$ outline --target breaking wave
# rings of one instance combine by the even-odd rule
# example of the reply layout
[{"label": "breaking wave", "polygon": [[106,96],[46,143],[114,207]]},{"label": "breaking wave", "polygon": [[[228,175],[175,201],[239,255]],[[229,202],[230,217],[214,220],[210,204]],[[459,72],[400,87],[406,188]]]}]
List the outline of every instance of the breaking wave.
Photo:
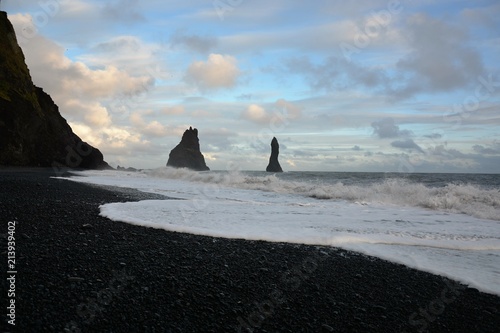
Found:
[{"label": "breaking wave", "polygon": [[243,172],[195,172],[185,169],[161,168],[147,171],[146,175],[160,178],[184,180],[206,184],[232,187],[241,189],[258,190],[283,194],[297,194],[314,198],[328,200],[343,200],[361,203],[378,203],[402,206],[412,206],[453,213],[461,213],[484,219],[500,220],[500,191],[496,189],[488,189],[476,184],[463,184],[451,183],[438,187],[434,187],[402,178],[387,178],[373,183],[363,184],[349,183],[335,180],[321,181],[303,176],[294,178],[296,180],[284,179],[274,174],[254,174]]}]

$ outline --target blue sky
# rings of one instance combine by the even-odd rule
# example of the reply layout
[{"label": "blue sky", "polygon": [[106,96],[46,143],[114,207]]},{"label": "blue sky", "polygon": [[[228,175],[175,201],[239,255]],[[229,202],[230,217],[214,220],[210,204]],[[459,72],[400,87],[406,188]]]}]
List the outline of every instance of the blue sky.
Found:
[{"label": "blue sky", "polygon": [[50,94],[76,133],[101,150],[109,164],[149,168],[165,165],[170,151],[179,141],[184,130],[190,126],[198,128],[202,152],[210,169],[264,170],[267,164],[272,136],[280,141],[280,162],[285,170],[440,172],[500,172],[500,70],[500,3],[496,1],[313,1],[276,0],[272,2],[257,0],[138,1],[134,0],[95,1],[65,0],[17,1],[4,0],[1,5],[14,25],[34,82]]}]

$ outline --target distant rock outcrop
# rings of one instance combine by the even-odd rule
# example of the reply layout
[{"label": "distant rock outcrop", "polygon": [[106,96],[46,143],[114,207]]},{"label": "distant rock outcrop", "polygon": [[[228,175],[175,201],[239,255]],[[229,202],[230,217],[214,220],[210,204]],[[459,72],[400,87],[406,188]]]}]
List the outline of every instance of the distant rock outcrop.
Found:
[{"label": "distant rock outcrop", "polygon": [[278,160],[279,150],[279,145],[277,140],[274,136],[271,142],[271,153],[268,166],[267,165],[266,171],[269,172],[283,172]]},{"label": "distant rock outcrop", "polygon": [[133,167],[127,167],[129,168],[121,167],[119,164],[116,169],[117,170],[119,171],[134,172],[142,171],[142,169],[137,169]]},{"label": "distant rock outcrop", "polygon": [[74,133],[64,118],[60,114],[57,106],[48,94],[38,87],[34,86],[21,49],[18,45],[14,30],[5,12],[0,11],[0,154],[0,165],[19,166],[32,166],[61,168],[65,167],[78,168],[111,168],[104,160],[100,151],[84,142]]},{"label": "distant rock outcrop", "polygon": [[179,144],[170,152],[167,166],[179,168],[187,168],[198,171],[206,171],[211,169],[206,165],[204,157],[201,152],[200,149],[198,134],[198,129],[190,127],[189,129],[185,131]]}]

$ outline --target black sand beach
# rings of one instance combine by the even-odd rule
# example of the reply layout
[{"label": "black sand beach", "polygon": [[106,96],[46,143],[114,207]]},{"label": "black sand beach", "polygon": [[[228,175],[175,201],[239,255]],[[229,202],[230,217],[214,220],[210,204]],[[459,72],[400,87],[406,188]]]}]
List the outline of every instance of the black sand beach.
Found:
[{"label": "black sand beach", "polygon": [[[45,169],[0,169],[0,213],[3,227],[1,240],[2,266],[2,331],[13,332],[402,332],[498,332],[500,325],[500,297],[486,294],[444,278],[371,257],[334,248],[213,238],[169,232],[116,222],[98,216],[100,204],[159,197],[130,190],[103,188],[50,178],[55,173]],[[8,290],[10,285],[7,279],[7,223],[15,220],[16,279],[15,284],[15,327],[7,323]]]}]

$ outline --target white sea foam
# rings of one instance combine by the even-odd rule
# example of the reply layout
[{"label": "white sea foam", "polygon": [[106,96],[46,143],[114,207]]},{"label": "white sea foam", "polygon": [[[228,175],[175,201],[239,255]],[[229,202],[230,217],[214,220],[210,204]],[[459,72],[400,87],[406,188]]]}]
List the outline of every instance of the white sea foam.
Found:
[{"label": "white sea foam", "polygon": [[156,193],[186,200],[147,200],[139,202],[105,204],[101,206],[101,214],[113,220],[173,231],[220,237],[337,246],[373,255],[420,269],[454,278],[488,292],[500,295],[500,222],[451,212],[464,212],[460,205],[469,205],[465,213],[478,216],[478,206],[491,218],[499,218],[495,213],[499,206],[498,191],[482,189],[472,185],[453,185],[437,188],[392,179],[365,185],[345,185],[338,182],[315,184],[311,182],[291,181],[272,175],[253,176],[244,173],[192,172],[187,170],[162,168],[144,173],[128,173],[113,171],[88,171],[77,174],[86,177],[71,177],[74,181],[136,188],[142,191]]},{"label": "white sea foam", "polygon": [[320,199],[327,199],[346,200],[356,202],[363,202],[380,203],[412,206],[457,213],[461,213],[485,219],[500,220],[500,191],[496,189],[484,189],[476,185],[464,184],[450,184],[444,187],[432,188],[419,183],[411,183],[404,179],[387,179],[383,182],[367,185],[346,185],[341,182],[330,183],[326,184],[283,180],[273,174],[265,176],[254,176],[239,172],[219,173],[210,172],[204,173],[194,172],[184,169],[159,168],[148,172],[149,175],[160,178],[185,180],[209,184],[221,185],[247,189],[269,191],[278,193],[297,194]]}]

